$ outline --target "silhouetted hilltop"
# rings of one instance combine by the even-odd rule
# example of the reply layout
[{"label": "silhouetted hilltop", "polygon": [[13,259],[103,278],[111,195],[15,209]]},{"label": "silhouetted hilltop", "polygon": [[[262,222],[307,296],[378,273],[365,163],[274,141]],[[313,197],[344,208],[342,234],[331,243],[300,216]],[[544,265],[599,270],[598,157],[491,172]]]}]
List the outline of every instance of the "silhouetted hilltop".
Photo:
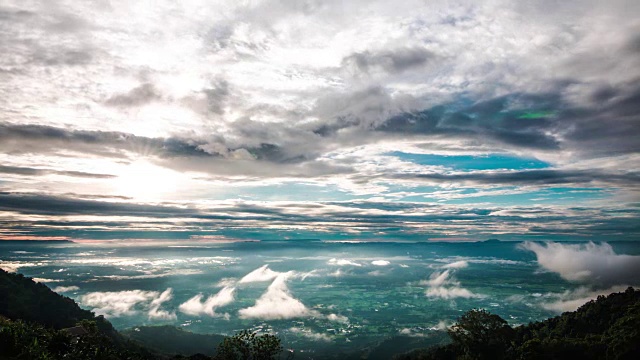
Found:
[{"label": "silhouetted hilltop", "polygon": [[20,319],[29,322],[34,322],[56,329],[71,327],[81,320],[96,320],[94,313],[82,309],[71,299],[51,291],[46,285],[36,282],[20,274],[9,273],[0,269],[0,314],[10,319]]},{"label": "silhouetted hilltop", "polygon": [[602,296],[581,306],[577,311],[564,313],[559,316],[512,329],[502,318],[482,310],[472,310],[461,317],[457,324],[447,331],[454,341],[450,344],[416,351],[395,357],[400,360],[453,359],[564,359],[640,359],[640,291],[629,288],[624,292]]}]

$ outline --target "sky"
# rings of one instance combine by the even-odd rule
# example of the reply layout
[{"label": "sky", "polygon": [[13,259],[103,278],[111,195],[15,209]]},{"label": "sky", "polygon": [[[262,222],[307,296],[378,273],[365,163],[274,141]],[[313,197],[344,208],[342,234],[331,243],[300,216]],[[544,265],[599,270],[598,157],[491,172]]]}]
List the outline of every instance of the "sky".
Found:
[{"label": "sky", "polygon": [[337,1],[304,0],[274,1],[58,1],[0,0],[0,240],[183,239],[203,241],[226,239],[290,239],[430,241],[501,240],[639,240],[640,229],[640,2],[636,1]]}]

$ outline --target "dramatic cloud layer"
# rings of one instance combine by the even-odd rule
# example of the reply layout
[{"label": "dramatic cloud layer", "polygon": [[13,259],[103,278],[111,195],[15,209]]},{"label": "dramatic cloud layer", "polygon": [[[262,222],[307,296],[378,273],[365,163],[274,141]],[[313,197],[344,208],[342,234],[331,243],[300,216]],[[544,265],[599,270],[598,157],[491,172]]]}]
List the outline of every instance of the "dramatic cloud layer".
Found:
[{"label": "dramatic cloud layer", "polygon": [[151,4],[126,1],[6,1],[0,7],[0,239],[132,239],[163,237],[168,229],[179,239],[212,235],[233,238],[340,238],[412,240],[441,239],[591,239],[634,240],[640,235],[638,208],[640,180],[640,53],[638,43],[640,2],[628,0],[521,3],[507,0],[442,2],[410,0],[399,3],[380,0],[326,1],[156,1]]},{"label": "dramatic cloud layer", "polygon": [[532,251],[536,254],[538,263],[543,269],[557,273],[563,278],[570,281],[604,285],[618,285],[622,284],[633,285],[640,285],[640,256],[616,254],[611,246],[606,243],[597,244],[590,242],[586,244],[565,244],[549,242],[542,244],[531,242],[525,242],[520,246],[524,249]]}]

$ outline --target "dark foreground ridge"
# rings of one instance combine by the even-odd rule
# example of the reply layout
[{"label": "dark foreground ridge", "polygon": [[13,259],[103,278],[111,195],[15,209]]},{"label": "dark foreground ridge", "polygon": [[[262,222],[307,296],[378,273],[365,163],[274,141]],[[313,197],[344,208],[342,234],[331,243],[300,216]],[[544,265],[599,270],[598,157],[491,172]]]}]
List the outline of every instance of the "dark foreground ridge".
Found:
[{"label": "dark foreground ridge", "polygon": [[448,345],[419,350],[395,357],[400,360],[455,359],[627,359],[640,359],[640,291],[630,287],[624,292],[601,296],[583,305],[576,312],[566,312],[559,316],[524,326],[513,328],[509,326],[505,320],[484,310],[471,310],[459,318],[457,323],[448,330],[452,342]]},{"label": "dark foreground ridge", "polygon": [[[194,334],[171,326],[140,327],[119,332],[105,319],[79,307],[73,300],[55,293],[47,287],[19,274],[13,274],[0,270],[0,359],[155,359],[228,360],[289,359],[293,354],[283,351],[279,338],[272,335],[258,335],[244,331],[232,336]],[[408,360],[427,359],[563,359],[569,358],[592,359],[640,359],[640,291],[630,288],[623,292],[599,297],[578,309],[547,320],[513,328],[503,319],[484,310],[471,310],[459,318],[457,323],[447,331],[450,338],[450,343],[397,355],[413,344],[401,344],[406,340],[392,338],[365,351],[354,349],[354,353],[333,356],[329,358],[388,359]],[[434,345],[448,341],[438,336],[430,340]],[[293,358],[302,358],[300,353]]]}]

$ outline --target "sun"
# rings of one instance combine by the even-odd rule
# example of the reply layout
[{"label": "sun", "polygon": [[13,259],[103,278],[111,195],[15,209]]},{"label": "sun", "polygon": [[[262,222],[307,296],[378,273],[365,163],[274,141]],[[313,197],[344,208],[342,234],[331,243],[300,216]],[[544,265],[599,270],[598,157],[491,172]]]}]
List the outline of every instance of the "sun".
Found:
[{"label": "sun", "polygon": [[130,197],[137,200],[143,200],[150,201],[166,199],[174,194],[177,189],[182,177],[180,173],[158,166],[144,160],[138,160],[122,168],[121,172],[114,181],[114,190],[117,195]]}]

